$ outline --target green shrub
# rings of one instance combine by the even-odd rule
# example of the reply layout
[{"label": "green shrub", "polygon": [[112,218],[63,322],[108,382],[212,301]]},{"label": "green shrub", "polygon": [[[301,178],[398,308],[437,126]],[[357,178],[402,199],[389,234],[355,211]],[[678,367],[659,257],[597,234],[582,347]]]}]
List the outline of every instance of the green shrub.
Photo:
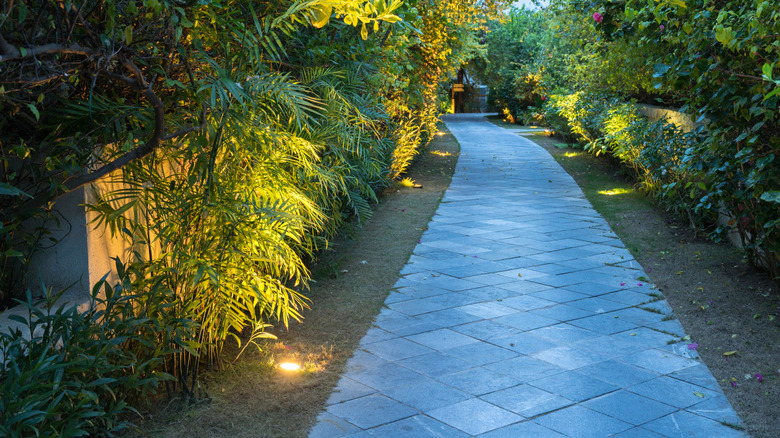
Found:
[{"label": "green shrub", "polygon": [[158,299],[150,296],[142,297],[125,288],[126,280],[113,287],[104,282],[105,298],[99,296],[100,283],[93,290],[93,306],[82,314],[74,306],[58,305],[60,294],[48,294],[44,303],[34,303],[30,292],[21,304],[27,311],[27,317],[15,315],[10,318],[20,324],[11,330],[0,333],[0,351],[3,363],[0,376],[0,435],[10,437],[61,437],[105,435],[128,428],[135,410],[129,403],[159,389],[162,382],[173,378],[168,374],[157,371],[167,355],[177,350],[176,344],[189,322],[175,319]]},{"label": "green shrub", "polygon": [[[636,105],[600,95],[580,92],[571,95],[552,95],[544,107],[545,120],[555,131],[565,135],[569,133],[579,141],[585,143],[585,149],[596,154],[607,153],[618,159],[635,178],[639,187],[655,199],[661,207],[687,219],[694,228],[713,230],[717,219],[717,210],[710,205],[703,209],[702,199],[705,195],[704,186],[707,171],[706,163],[693,161],[691,153],[701,141],[701,135],[696,132],[684,133],[677,127],[664,121],[651,122],[639,113]],[[690,165],[694,162],[700,167],[695,168]]]}]

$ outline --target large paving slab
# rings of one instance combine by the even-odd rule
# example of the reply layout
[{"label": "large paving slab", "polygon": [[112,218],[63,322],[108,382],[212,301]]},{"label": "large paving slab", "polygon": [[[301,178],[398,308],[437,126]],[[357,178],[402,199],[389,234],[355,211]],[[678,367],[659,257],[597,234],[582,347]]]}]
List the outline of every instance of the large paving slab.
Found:
[{"label": "large paving slab", "polygon": [[700,357],[681,340],[686,335],[661,294],[645,278],[645,273],[600,215],[595,212],[571,177],[543,149],[523,137],[490,124],[479,115],[446,116],[445,122],[462,147],[454,178],[428,228],[414,251],[386,305],[356,351],[309,437],[690,437],[734,437],[746,435],[733,427],[741,422]]}]

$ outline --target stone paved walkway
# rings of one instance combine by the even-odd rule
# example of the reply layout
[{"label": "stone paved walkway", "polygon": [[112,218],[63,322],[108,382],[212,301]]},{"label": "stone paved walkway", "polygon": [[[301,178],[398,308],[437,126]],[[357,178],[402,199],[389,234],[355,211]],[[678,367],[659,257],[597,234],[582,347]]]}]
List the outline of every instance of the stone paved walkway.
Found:
[{"label": "stone paved walkway", "polygon": [[309,437],[607,437],[730,437],[746,435],[721,423],[741,423],[708,369],[680,338],[686,334],[662,296],[643,278],[645,274],[604,220],[592,208],[576,184],[542,148],[473,114],[446,117],[447,125],[463,148],[454,178],[438,210],[377,319],[353,357]]}]

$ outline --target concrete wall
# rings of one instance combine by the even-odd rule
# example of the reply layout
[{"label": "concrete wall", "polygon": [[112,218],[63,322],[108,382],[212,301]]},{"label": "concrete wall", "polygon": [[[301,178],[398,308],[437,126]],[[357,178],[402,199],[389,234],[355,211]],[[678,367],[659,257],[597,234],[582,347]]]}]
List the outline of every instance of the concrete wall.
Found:
[{"label": "concrete wall", "polygon": [[674,110],[650,105],[639,105],[639,111],[652,122],[661,120],[665,120],[669,123],[674,124],[679,127],[685,132],[692,131],[697,125],[692,117],[688,114]]},{"label": "concrete wall", "polygon": [[[35,297],[44,297],[46,287],[55,292],[67,290],[58,304],[76,305],[81,311],[87,310],[91,304],[91,288],[107,274],[109,282],[114,282],[118,279],[114,271],[114,262],[110,257],[119,257],[124,260],[128,250],[128,244],[120,238],[112,238],[108,232],[94,227],[91,223],[96,215],[87,211],[85,204],[94,203],[96,190],[105,190],[115,186],[107,181],[100,181],[95,186],[83,187],[59,198],[53,205],[59,224],[52,220],[47,224],[51,234],[58,242],[48,247],[44,241],[44,248],[37,251],[31,259],[25,287],[29,288]],[[0,330],[20,325],[8,319],[10,315],[15,314],[27,317],[27,311],[20,305],[0,313]]]}]

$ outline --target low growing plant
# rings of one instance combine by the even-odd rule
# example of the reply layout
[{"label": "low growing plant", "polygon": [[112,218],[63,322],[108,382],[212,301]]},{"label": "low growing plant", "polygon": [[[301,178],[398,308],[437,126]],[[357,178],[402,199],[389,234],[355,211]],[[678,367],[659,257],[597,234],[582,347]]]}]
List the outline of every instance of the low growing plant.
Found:
[{"label": "low growing plant", "polygon": [[168,374],[158,371],[166,356],[178,350],[182,332],[192,327],[190,322],[176,319],[169,315],[164,305],[156,297],[134,295],[126,286],[126,278],[113,287],[103,280],[92,291],[92,306],[83,314],[74,306],[58,302],[63,293],[48,293],[43,303],[35,303],[29,291],[25,300],[18,301],[28,311],[26,316],[9,316],[18,326],[0,333],[0,353],[3,357],[0,372],[0,435],[10,437],[65,437],[109,435],[132,426],[131,418],[137,412],[130,403],[159,389],[162,383],[173,378]]}]

